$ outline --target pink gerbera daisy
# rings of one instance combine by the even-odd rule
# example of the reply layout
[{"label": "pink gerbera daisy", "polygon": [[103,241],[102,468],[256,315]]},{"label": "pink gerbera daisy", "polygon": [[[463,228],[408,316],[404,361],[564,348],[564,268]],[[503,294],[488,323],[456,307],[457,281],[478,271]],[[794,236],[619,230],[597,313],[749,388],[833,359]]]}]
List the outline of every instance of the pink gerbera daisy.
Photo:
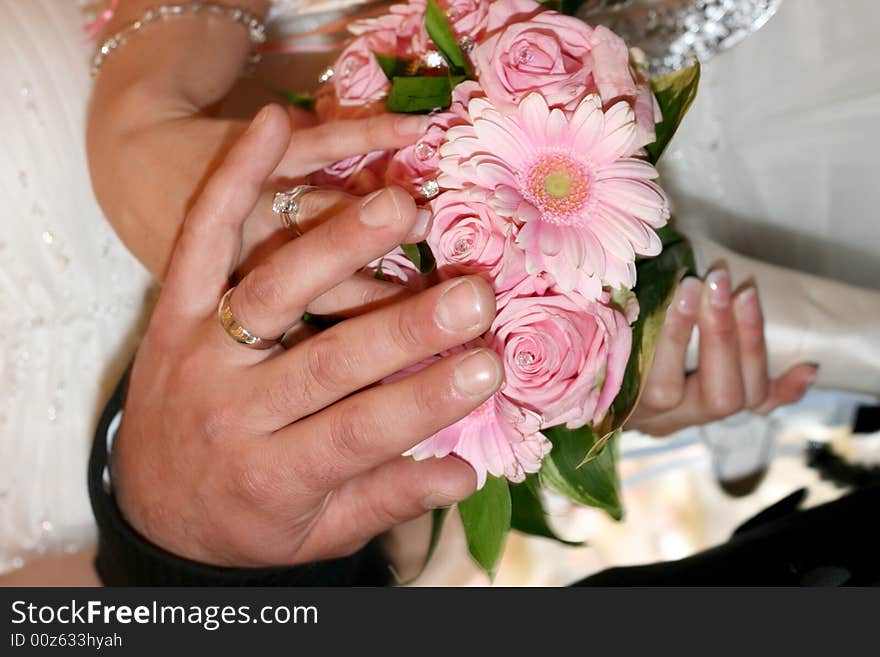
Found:
[{"label": "pink gerbera daisy", "polygon": [[467,107],[472,124],[450,128],[441,153],[439,185],[444,188],[461,189],[476,186],[490,190],[495,211],[522,224],[516,242],[526,253],[526,268],[530,274],[550,273],[564,291],[576,290],[588,298],[598,298],[603,286],[632,288],[635,283],[635,256],[658,255],[662,246],[654,230],[663,226],[670,217],[668,198],[654,180],[658,174],[652,164],[637,158],[636,123],[632,107],[624,100],[603,111],[601,98],[595,94],[587,95],[572,113],[550,108],[540,93],[531,93],[510,114],[503,114],[486,98],[473,98]]},{"label": "pink gerbera daisy", "polygon": [[433,457],[441,458],[453,453],[465,460],[474,468],[477,478],[477,488],[483,488],[488,474],[498,477],[502,476],[513,482],[523,482],[527,473],[539,472],[544,456],[550,452],[553,444],[540,432],[541,417],[532,411],[519,407],[499,392],[466,417],[417,445],[406,453],[416,460],[422,460]]}]

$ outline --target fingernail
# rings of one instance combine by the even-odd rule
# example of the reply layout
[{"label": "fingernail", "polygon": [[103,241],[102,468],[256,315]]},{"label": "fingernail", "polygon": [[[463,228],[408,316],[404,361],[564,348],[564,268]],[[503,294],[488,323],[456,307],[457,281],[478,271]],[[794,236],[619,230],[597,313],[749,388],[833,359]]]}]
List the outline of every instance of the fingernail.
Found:
[{"label": "fingernail", "polygon": [[421,507],[427,511],[450,506],[458,501],[460,501],[442,493],[431,493],[423,498],[421,502]]},{"label": "fingernail", "polygon": [[268,116],[269,112],[269,106],[266,106],[258,112],[258,113],[252,121],[247,130],[245,134],[249,133],[263,124],[266,120]]},{"label": "fingernail", "polygon": [[735,301],[738,318],[745,323],[753,326],[760,325],[762,321],[762,315],[756,287],[751,285],[736,295]]},{"label": "fingernail", "polygon": [[677,291],[675,307],[678,312],[684,316],[693,317],[698,314],[700,293],[702,289],[702,283],[697,278],[689,277],[682,280]]},{"label": "fingernail", "polygon": [[456,388],[465,395],[475,397],[488,395],[496,390],[501,381],[501,374],[497,359],[483,348],[468,355],[456,364],[454,374],[454,383]]},{"label": "fingernail", "polygon": [[818,379],[818,375],[820,368],[820,364],[816,363],[807,363],[813,367],[813,371],[807,379],[806,386],[808,388],[812,388],[816,383]]},{"label": "fingernail", "polygon": [[421,241],[426,238],[429,231],[432,215],[431,211],[425,208],[419,208],[416,213],[415,222],[410,236],[415,241]]},{"label": "fingernail", "polygon": [[381,189],[367,196],[362,202],[360,212],[360,219],[362,223],[372,228],[378,228],[392,225],[401,219],[400,209],[395,194],[386,189]]},{"label": "fingernail", "polygon": [[426,116],[402,116],[397,119],[395,126],[397,133],[404,136],[414,136],[424,134],[427,130],[430,119]]},{"label": "fingernail", "polygon": [[730,280],[729,274],[726,269],[716,269],[709,273],[706,280],[709,289],[708,294],[709,302],[714,308],[723,309],[729,306],[731,297]]},{"label": "fingernail", "polygon": [[469,279],[465,278],[451,285],[442,295],[438,301],[435,313],[436,320],[441,327],[450,331],[462,331],[474,328],[479,325],[483,318],[484,310],[481,298],[475,286]]}]

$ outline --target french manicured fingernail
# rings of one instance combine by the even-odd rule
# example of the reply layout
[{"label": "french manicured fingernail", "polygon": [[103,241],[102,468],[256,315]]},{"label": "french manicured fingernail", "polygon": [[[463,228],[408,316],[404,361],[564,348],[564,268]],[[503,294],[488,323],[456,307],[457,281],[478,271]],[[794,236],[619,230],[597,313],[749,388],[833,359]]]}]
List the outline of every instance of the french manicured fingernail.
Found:
[{"label": "french manicured fingernail", "polygon": [[706,278],[706,282],[709,288],[708,293],[709,302],[714,308],[721,309],[727,308],[730,304],[731,294],[730,277],[727,269],[717,269],[710,272]]},{"label": "french manicured fingernail", "polygon": [[466,278],[455,283],[445,290],[438,301],[435,313],[436,320],[441,327],[450,331],[462,331],[474,328],[482,321],[484,312],[482,300],[476,288],[470,280]]},{"label": "french manicured fingernail", "polygon": [[454,374],[454,383],[456,388],[465,395],[474,397],[487,395],[497,389],[501,382],[501,375],[497,359],[483,348],[468,355],[456,364]]},{"label": "french manicured fingernail", "polygon": [[410,235],[413,241],[421,241],[426,238],[430,227],[432,216],[431,211],[425,208],[419,208],[417,211],[414,225]]},{"label": "french manicured fingernail", "polygon": [[677,291],[676,296],[675,308],[681,314],[692,318],[698,314],[699,306],[699,301],[702,288],[702,282],[693,277],[689,277],[682,280]]},{"label": "french manicured fingernail", "polygon": [[395,127],[398,133],[405,136],[414,136],[424,134],[427,130],[430,119],[426,116],[402,116],[397,119]]},{"label": "french manicured fingernail", "polygon": [[762,321],[762,315],[756,287],[751,285],[738,294],[735,301],[738,318],[748,324],[753,326],[760,325]]},{"label": "french manicured fingernail", "polygon": [[387,189],[381,189],[367,196],[362,202],[359,215],[362,223],[372,228],[378,228],[390,226],[401,220],[400,209],[395,194]]},{"label": "french manicured fingernail", "polygon": [[246,134],[252,131],[257,128],[265,122],[268,116],[269,112],[269,106],[266,106],[258,112],[258,113],[252,121],[247,130]]}]

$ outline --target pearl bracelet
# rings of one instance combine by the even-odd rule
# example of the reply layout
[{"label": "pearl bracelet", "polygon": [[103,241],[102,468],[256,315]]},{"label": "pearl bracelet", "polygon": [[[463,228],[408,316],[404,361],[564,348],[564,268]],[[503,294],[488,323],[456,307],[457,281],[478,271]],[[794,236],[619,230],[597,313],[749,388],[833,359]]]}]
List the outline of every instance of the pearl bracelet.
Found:
[{"label": "pearl bracelet", "polygon": [[[124,27],[103,42],[92,59],[91,76],[96,76],[107,57],[116,49],[125,42],[127,38],[150,24],[175,16],[204,14],[228,19],[248,28],[250,40],[254,46],[266,42],[266,28],[264,23],[251,13],[241,9],[209,2],[190,2],[182,4],[162,5],[146,10],[140,18]],[[255,52],[251,57],[252,64],[259,60],[259,55]]]}]

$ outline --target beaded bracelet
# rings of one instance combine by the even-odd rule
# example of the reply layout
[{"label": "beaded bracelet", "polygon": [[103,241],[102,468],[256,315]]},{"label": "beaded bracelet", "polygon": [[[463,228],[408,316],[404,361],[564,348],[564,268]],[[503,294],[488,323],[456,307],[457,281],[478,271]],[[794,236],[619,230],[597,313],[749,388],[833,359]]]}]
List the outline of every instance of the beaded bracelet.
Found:
[{"label": "beaded bracelet", "polygon": [[[208,2],[188,2],[190,3],[162,5],[146,10],[140,18],[132,22],[104,41],[98,49],[92,61],[91,73],[93,77],[97,75],[106,58],[116,49],[125,42],[127,38],[150,24],[175,16],[205,14],[229,19],[247,28],[249,32],[250,41],[254,46],[266,42],[266,31],[265,24],[253,14],[242,9]],[[259,55],[255,53],[250,57],[252,64],[259,60]]]}]

